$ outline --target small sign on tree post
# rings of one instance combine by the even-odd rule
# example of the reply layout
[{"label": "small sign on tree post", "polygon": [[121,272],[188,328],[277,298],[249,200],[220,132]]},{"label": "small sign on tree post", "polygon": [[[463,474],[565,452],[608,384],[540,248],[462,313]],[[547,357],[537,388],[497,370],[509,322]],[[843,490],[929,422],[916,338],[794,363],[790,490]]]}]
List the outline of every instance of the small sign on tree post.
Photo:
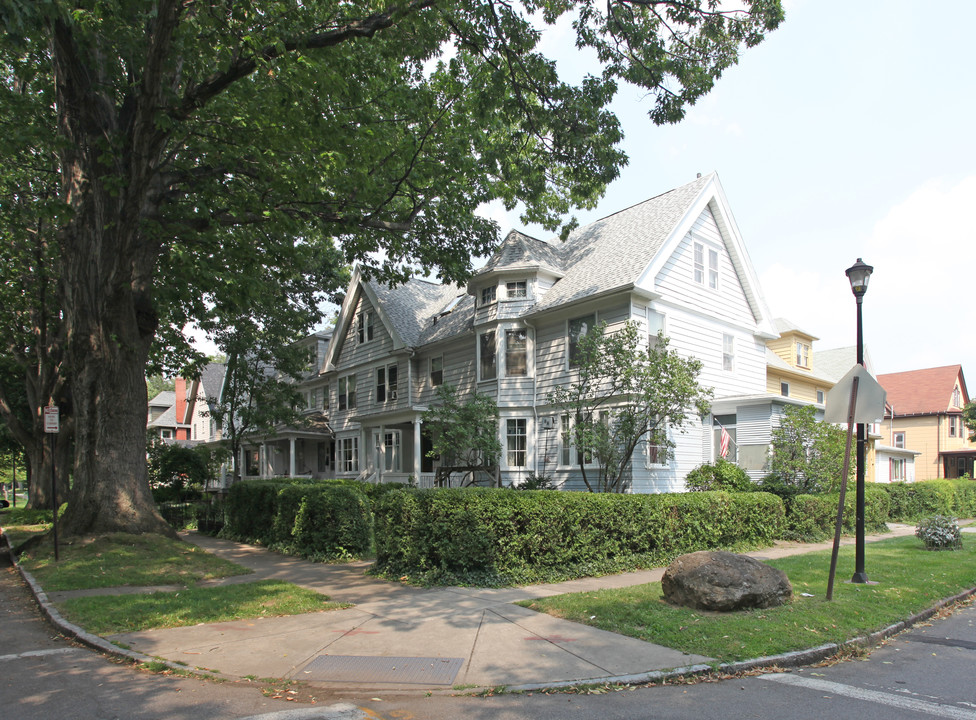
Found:
[{"label": "small sign on tree post", "polygon": [[59,419],[59,407],[55,405],[50,405],[43,408],[43,418],[44,432],[50,436],[50,448],[52,473],[51,480],[52,502],[52,533],[54,545],[54,552],[55,560],[59,561],[58,526],[58,509],[55,460],[55,435],[59,433],[60,426]]}]

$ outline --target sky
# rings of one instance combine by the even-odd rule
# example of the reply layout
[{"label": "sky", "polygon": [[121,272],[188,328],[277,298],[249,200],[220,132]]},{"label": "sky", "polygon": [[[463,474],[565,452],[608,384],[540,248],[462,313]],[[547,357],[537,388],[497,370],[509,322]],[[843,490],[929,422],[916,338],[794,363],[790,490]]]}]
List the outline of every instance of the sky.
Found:
[{"label": "sky", "polygon": [[[863,306],[864,339],[877,374],[956,364],[971,372],[972,393],[976,395],[976,303],[969,298],[969,281],[976,267],[976,65],[971,34],[976,24],[976,2],[965,0],[923,3],[894,0],[786,0],[786,21],[759,46],[747,50],[678,126],[655,127],[646,117],[651,102],[632,89],[622,92],[614,106],[627,134],[623,146],[631,160],[595,210],[576,214],[584,224],[691,181],[700,173],[717,172],[774,317],[785,317],[816,338],[815,350],[854,345],[856,338],[856,306],[845,272],[859,257],[875,268]],[[489,209],[504,233],[513,227],[546,239],[553,234],[518,222],[518,214]],[[571,37],[556,32],[544,40],[559,54],[574,55]]]}]

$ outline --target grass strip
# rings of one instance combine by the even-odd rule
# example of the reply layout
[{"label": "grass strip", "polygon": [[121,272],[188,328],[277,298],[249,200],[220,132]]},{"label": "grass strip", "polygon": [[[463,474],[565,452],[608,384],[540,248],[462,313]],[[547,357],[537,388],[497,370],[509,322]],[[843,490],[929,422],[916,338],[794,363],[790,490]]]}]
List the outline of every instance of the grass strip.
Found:
[{"label": "grass strip", "polygon": [[268,580],[215,587],[183,589],[177,592],[158,592],[143,594],[107,595],[71,598],[56,604],[65,619],[99,636],[157,628],[167,628],[244,619],[290,615],[345,608],[348,604],[331,602],[328,596],[283,581]]},{"label": "grass strip", "polygon": [[48,541],[43,545],[21,555],[20,561],[47,592],[126,586],[189,585],[204,579],[212,579],[251,573],[249,569],[215,556],[193,545],[158,535],[136,535],[117,533],[88,540],[75,538],[60,545],[60,560],[55,563],[52,544]]},{"label": "grass strip", "polygon": [[927,608],[942,599],[976,586],[976,542],[970,542],[956,552],[927,552],[915,537],[903,537],[867,544],[865,568],[869,579],[877,585],[845,583],[854,567],[854,546],[841,547],[833,602],[825,599],[830,559],[830,550],[772,560],[767,563],[786,572],[794,588],[793,603],[768,609],[730,613],[713,613],[672,606],[663,601],[660,582],[627,588],[570,594],[520,602],[523,606],[627,636],[727,662],[754,658],[814,647],[826,643],[840,643],[889,626]]}]

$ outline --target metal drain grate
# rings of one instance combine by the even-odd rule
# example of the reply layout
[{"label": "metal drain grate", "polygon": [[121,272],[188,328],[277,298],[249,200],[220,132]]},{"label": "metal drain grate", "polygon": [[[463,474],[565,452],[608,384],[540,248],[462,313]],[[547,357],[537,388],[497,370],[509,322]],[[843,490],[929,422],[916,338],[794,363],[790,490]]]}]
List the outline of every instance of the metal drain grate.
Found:
[{"label": "metal drain grate", "polygon": [[463,658],[384,657],[370,656],[341,656],[323,655],[312,660],[302,671],[301,678],[305,680],[421,684],[451,685],[463,663]]}]

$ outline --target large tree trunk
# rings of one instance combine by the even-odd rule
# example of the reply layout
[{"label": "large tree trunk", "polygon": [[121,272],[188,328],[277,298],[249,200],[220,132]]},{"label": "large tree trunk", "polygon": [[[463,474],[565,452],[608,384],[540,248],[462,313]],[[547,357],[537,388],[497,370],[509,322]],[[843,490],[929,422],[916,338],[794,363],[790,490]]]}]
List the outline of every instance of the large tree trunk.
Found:
[{"label": "large tree trunk", "polygon": [[[62,526],[65,535],[160,532],[176,536],[155,508],[148,481],[146,463],[147,394],[144,369],[158,322],[151,295],[161,239],[147,232],[144,223],[157,215],[161,198],[157,168],[164,136],[156,131],[154,117],[158,109],[159,77],[133,87],[133,94],[120,102],[111,92],[116,57],[90,45],[91,38],[78,42],[69,25],[56,19],[52,27],[52,56],[56,82],[59,130],[65,141],[61,151],[62,193],[73,215],[58,233],[66,340],[75,427],[74,480]],[[165,52],[171,26],[164,23],[155,50]],[[167,16],[171,22],[176,4],[168,4]],[[146,61],[158,71],[157,56]]]},{"label": "large tree trunk", "polygon": [[50,445],[47,441],[33,445],[26,449],[27,461],[30,470],[28,484],[28,502],[26,508],[31,509],[43,509],[48,510],[52,509],[51,484],[51,460]]},{"label": "large tree trunk", "polygon": [[[147,394],[144,374],[148,351],[156,327],[155,318],[147,299],[133,292],[132,283],[107,283],[97,270],[99,264],[87,261],[86,253],[65,253],[65,275],[69,296],[65,305],[75,424],[75,455],[74,480],[62,526],[65,535],[156,532],[175,535],[155,508],[148,481],[146,463]],[[112,245],[114,233],[96,230],[90,224],[73,228],[76,236],[66,238],[66,242],[91,249]]]}]

